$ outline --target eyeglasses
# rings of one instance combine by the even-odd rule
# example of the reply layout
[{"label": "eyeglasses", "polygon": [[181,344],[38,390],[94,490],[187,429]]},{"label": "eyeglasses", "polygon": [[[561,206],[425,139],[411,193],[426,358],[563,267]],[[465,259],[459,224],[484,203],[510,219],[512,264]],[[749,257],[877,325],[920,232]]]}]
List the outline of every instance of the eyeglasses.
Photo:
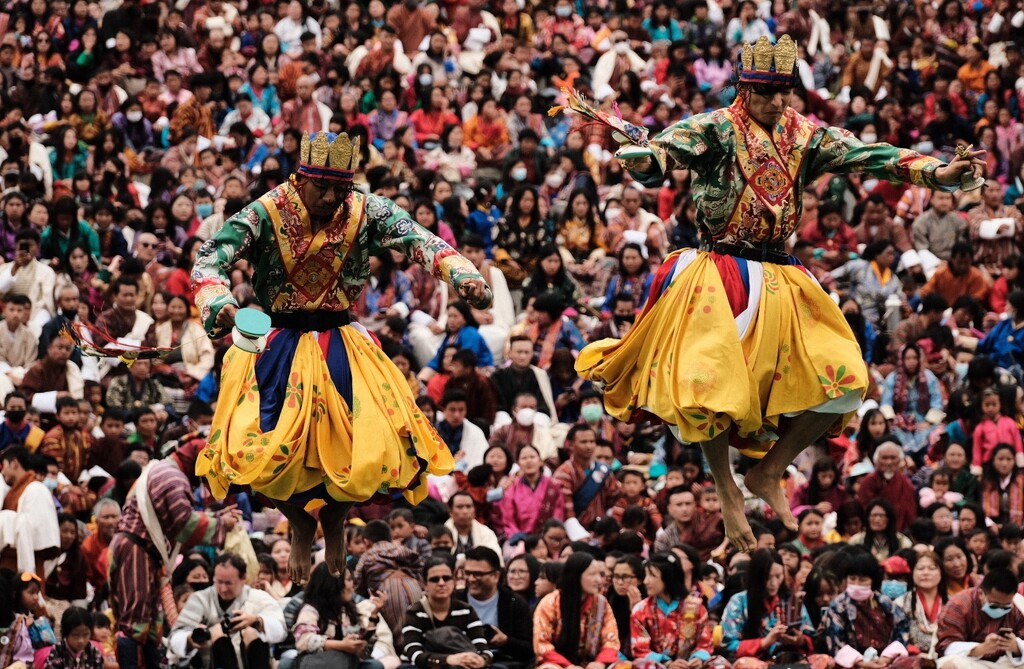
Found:
[{"label": "eyeglasses", "polygon": [[496,570],[485,571],[481,572],[475,571],[467,571],[469,570],[463,572],[467,579],[474,578],[482,578],[494,574]]},{"label": "eyeglasses", "polygon": [[629,574],[614,574],[612,577],[613,580],[618,581],[623,581],[636,580],[636,576]]},{"label": "eyeglasses", "polygon": [[507,572],[507,576],[529,576],[529,571],[524,569],[512,569]]},{"label": "eyeglasses", "polygon": [[434,584],[446,583],[454,580],[454,576],[450,575],[446,575],[442,576],[437,576],[429,577],[427,580],[429,583]]},{"label": "eyeglasses", "polygon": [[144,242],[139,242],[139,246],[143,248],[156,248],[158,245],[154,243]]}]

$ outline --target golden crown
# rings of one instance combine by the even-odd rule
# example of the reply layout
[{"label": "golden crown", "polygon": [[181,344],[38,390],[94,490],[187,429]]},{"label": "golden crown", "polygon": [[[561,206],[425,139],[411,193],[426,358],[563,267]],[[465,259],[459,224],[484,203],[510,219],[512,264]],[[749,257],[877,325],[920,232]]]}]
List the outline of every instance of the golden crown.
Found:
[{"label": "golden crown", "polygon": [[776,85],[792,85],[794,70],[797,58],[797,45],[789,35],[783,35],[774,46],[767,36],[761,36],[754,45],[746,44],[742,47],[739,77],[740,83]]},{"label": "golden crown", "polygon": [[300,158],[299,173],[317,178],[350,180],[359,166],[361,156],[359,136],[351,139],[347,133],[336,134],[327,132],[316,132],[311,135],[307,132],[302,135],[300,146]]}]

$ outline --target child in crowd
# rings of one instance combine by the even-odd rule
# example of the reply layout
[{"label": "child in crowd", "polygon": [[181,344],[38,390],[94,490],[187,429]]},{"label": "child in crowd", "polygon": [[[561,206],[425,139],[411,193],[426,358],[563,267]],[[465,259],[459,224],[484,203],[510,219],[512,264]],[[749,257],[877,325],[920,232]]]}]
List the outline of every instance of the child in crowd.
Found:
[{"label": "child in crowd", "polygon": [[980,477],[982,470],[982,465],[990,460],[997,445],[1001,443],[1013,445],[1017,467],[1024,467],[1024,444],[1015,420],[1003,414],[999,392],[996,388],[991,387],[984,390],[981,397],[981,409],[983,417],[974,429],[972,442],[973,452],[971,471]]},{"label": "child in crowd", "polygon": [[387,517],[387,521],[390,528],[392,541],[412,550],[419,555],[423,564],[431,557],[432,550],[430,542],[417,536],[415,532],[416,527],[414,515],[410,509],[404,508],[391,510]]}]

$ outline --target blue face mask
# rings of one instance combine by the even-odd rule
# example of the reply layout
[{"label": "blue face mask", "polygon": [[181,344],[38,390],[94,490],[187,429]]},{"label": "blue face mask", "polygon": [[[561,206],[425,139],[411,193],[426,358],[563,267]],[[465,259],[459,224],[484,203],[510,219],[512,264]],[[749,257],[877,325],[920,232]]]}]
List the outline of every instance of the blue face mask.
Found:
[{"label": "blue face mask", "polygon": [[989,603],[985,603],[982,608],[983,612],[989,617],[995,619],[1000,619],[1009,613],[1013,607],[1012,605],[1004,607],[996,606]]},{"label": "blue face mask", "polygon": [[55,491],[58,487],[59,483],[57,479],[48,477],[43,480],[43,485],[51,491]]},{"label": "blue face mask", "polygon": [[213,203],[196,203],[196,212],[199,218],[204,219],[212,215],[214,206]]},{"label": "blue face mask", "polygon": [[895,580],[886,580],[882,582],[881,589],[882,594],[889,598],[894,600],[907,592],[908,588],[907,582]]}]

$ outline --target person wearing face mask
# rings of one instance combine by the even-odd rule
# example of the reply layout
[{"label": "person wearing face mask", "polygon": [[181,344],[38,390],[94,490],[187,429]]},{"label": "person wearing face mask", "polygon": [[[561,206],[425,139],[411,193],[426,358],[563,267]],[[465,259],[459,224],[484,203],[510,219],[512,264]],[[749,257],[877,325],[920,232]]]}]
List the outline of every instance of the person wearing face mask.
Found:
[{"label": "person wearing face mask", "polygon": [[882,583],[883,571],[875,557],[865,550],[856,550],[845,562],[847,587],[845,591],[833,599],[823,618],[822,625],[826,628],[825,641],[829,654],[835,658],[836,664],[844,669],[880,669],[891,666],[910,667],[917,666],[908,655],[910,625],[905,613],[890,598],[879,591]]},{"label": "person wearing face mask", "polygon": [[18,391],[13,391],[5,397],[4,408],[4,419],[0,427],[0,452],[12,446],[24,446],[33,451],[40,445],[45,434],[43,430],[27,421],[27,403],[25,395]]},{"label": "person wearing face mask", "polygon": [[[488,441],[491,446],[501,446],[509,450],[513,457],[517,456],[522,447],[529,445],[540,451],[545,460],[557,458],[557,449],[551,437],[551,419],[546,413],[538,412],[538,400],[533,394],[526,392],[516,395],[513,405],[510,422],[494,429]],[[501,413],[495,425],[501,424],[505,414]]]},{"label": "person wearing face mask", "polygon": [[646,66],[645,61],[631,48],[627,34],[621,30],[612,33],[611,38],[613,45],[612,49],[602,55],[595,64],[592,85],[595,95],[600,95],[602,91],[610,93],[613,89],[612,82],[618,82],[626,72],[642,72]]},{"label": "person wearing face mask", "polygon": [[1018,666],[1024,662],[1024,611],[1016,604],[1017,578],[1010,570],[996,569],[986,574],[980,586],[968,589],[950,598],[938,621],[938,665],[943,669],[987,669]]},{"label": "person wearing face mask", "polygon": [[[53,494],[49,488],[38,480],[35,470],[39,459],[22,446],[13,446],[4,451],[0,457],[3,479],[8,488],[0,512],[0,525],[14,540],[0,548],[0,568],[42,574],[46,573],[45,563],[58,557],[60,553],[60,532],[54,507]],[[29,514],[28,508],[35,511]]]},{"label": "person wearing face mask", "polygon": [[551,48],[554,36],[558,35],[565,38],[567,42],[581,48],[587,44],[576,44],[577,40],[584,31],[585,25],[584,19],[575,13],[573,0],[559,0],[555,3],[554,14],[549,16],[540,26],[538,37],[539,47],[546,50]]}]

